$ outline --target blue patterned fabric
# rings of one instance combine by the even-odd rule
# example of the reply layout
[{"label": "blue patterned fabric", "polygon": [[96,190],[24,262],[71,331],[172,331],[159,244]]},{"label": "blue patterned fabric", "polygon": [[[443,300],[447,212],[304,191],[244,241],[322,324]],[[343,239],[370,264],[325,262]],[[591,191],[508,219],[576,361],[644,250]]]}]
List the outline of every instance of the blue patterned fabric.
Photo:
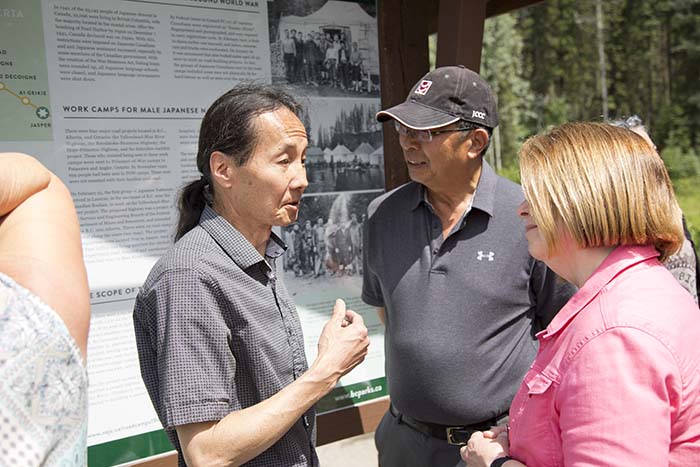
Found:
[{"label": "blue patterned fabric", "polygon": [[83,466],[87,464],[86,442],[87,430],[87,374],[79,349],[62,320],[53,310],[36,296],[5,275],[0,274],[0,466]]}]

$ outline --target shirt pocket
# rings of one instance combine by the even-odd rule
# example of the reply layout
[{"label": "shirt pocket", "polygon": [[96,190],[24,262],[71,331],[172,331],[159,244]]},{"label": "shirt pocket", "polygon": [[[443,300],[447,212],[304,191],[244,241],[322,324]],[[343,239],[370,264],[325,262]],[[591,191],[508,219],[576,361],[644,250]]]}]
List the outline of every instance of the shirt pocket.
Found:
[{"label": "shirt pocket", "polygon": [[555,409],[555,394],[557,383],[554,379],[545,374],[530,370],[524,381],[524,386],[517,416],[517,432],[512,434],[521,437],[522,443],[517,443],[530,452],[529,459],[535,461],[530,464],[545,466],[563,466],[563,459],[558,424],[558,415]]},{"label": "shirt pocket", "polygon": [[532,378],[525,382],[528,389],[528,397],[531,398],[534,396],[545,396],[554,383],[552,379],[545,375],[541,373],[535,373]]}]

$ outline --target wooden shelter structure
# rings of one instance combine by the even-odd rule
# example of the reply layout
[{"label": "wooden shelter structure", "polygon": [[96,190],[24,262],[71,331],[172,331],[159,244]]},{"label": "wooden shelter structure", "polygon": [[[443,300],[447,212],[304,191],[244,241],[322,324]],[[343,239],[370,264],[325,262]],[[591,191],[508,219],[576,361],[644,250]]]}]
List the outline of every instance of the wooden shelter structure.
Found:
[{"label": "wooden shelter structure", "polygon": [[[428,40],[429,34],[438,33],[436,66],[460,64],[479,72],[485,19],[541,2],[541,0],[377,0],[378,9],[377,14],[382,108],[393,106],[403,101],[415,82],[429,71]],[[389,405],[387,398],[377,401],[318,416],[318,446],[364,433],[374,431]],[[397,187],[409,180],[396,132],[390,129],[391,122],[384,124],[383,140],[384,144],[385,185],[387,190]],[[172,454],[156,459],[135,464],[141,467],[173,467],[177,465],[177,457]]]}]

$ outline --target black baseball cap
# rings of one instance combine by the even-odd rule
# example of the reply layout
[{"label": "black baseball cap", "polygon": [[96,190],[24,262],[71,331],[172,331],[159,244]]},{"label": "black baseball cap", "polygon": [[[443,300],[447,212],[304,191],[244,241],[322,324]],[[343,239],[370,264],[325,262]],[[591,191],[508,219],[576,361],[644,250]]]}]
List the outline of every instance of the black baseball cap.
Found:
[{"label": "black baseball cap", "polygon": [[488,83],[477,73],[461,65],[437,68],[426,74],[412,89],[403,103],[377,113],[375,118],[382,123],[393,118],[407,127],[418,130],[437,128],[462,120],[478,124],[493,129],[498,125],[498,117],[496,100]]}]

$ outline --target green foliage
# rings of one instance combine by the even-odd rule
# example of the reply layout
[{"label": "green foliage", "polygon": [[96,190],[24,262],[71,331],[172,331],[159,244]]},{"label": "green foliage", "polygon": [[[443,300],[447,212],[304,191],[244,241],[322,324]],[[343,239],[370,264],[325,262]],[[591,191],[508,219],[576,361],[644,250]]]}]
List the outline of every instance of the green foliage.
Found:
[{"label": "green foliage", "polygon": [[691,236],[693,243],[695,247],[696,255],[700,256],[700,224],[692,224],[688,223],[688,230]]},{"label": "green foliage", "polygon": [[[700,247],[700,92],[700,0],[611,0],[601,2],[603,10],[603,31],[609,115],[612,119],[635,114],[642,118],[656,145],[660,148],[696,246]],[[489,19],[485,26],[481,73],[498,93],[500,121],[499,132],[493,136],[500,147],[500,158],[495,157],[493,143],[487,155],[503,176],[519,183],[517,152],[524,138],[550,126],[569,121],[601,120],[602,105],[596,21],[594,0],[548,0],[534,6]],[[436,36],[431,36],[429,43],[431,69],[435,62]]]},{"label": "green foliage", "polygon": [[690,146],[690,133],[689,128],[685,125],[680,123],[683,119],[683,110],[680,105],[669,103],[660,107],[657,113],[657,117],[651,133],[652,139],[661,147],[669,145],[678,147],[683,150],[687,150]]},{"label": "green foliage", "polygon": [[695,177],[683,178],[673,180],[674,190],[680,206],[684,214],[689,232],[690,232],[698,254],[700,256],[700,202],[698,202],[698,192],[700,181],[700,177]]},{"label": "green foliage", "polygon": [[[535,133],[549,126],[567,121],[601,120],[602,108],[595,4],[594,0],[548,0],[532,7],[489,19],[485,27],[482,71],[490,81],[507,81],[512,75],[519,85],[508,95],[515,83],[498,83],[499,104],[509,115],[521,129],[512,132],[504,128],[503,141],[504,151],[509,152],[525,134]],[[636,114],[642,117],[658,146],[664,147],[674,131],[684,130],[688,146],[697,146],[700,141],[700,88],[697,83],[700,72],[700,0],[613,0],[601,2],[603,10],[603,41],[607,82],[607,104],[612,118]]]},{"label": "green foliage", "polygon": [[429,61],[429,69],[434,70],[436,66],[437,44],[437,33],[429,35],[428,39]]},{"label": "green foliage", "polygon": [[531,129],[536,132],[550,125],[569,120],[589,119],[600,114],[601,107],[599,103],[596,64],[598,60],[595,38],[595,10],[593,1],[561,0],[549,0],[534,7],[528,8],[516,13],[519,19],[518,23],[524,41],[523,60],[525,75],[532,88],[536,104],[534,116],[530,122]]},{"label": "green foliage", "polygon": [[512,164],[503,167],[497,172],[502,176],[516,183],[520,184],[520,175],[519,166],[516,164]]},{"label": "green foliage", "polygon": [[661,153],[667,168],[669,175],[672,179],[679,179],[697,177],[700,173],[700,159],[697,153],[691,150],[684,150],[680,147],[674,146],[667,146]]},{"label": "green foliage", "polygon": [[516,18],[511,15],[501,15],[487,22],[485,26],[484,37],[484,51],[482,61],[481,74],[490,84],[498,97],[500,154],[496,155],[496,166],[506,166],[515,164],[519,141],[528,134],[527,120],[533,116],[533,98],[528,81],[524,77],[522,60],[523,40],[516,27]]},{"label": "green foliage", "polygon": [[[636,114],[641,117],[664,158],[696,245],[700,246],[700,44],[700,0],[602,0],[603,40],[609,116],[615,118]],[[500,173],[510,179],[518,181],[517,150],[525,137],[566,121],[600,121],[603,112],[595,5],[595,0],[548,0],[534,6],[487,20],[484,35],[484,48],[482,54],[482,73],[498,93],[501,122],[498,140],[502,152]]]}]

